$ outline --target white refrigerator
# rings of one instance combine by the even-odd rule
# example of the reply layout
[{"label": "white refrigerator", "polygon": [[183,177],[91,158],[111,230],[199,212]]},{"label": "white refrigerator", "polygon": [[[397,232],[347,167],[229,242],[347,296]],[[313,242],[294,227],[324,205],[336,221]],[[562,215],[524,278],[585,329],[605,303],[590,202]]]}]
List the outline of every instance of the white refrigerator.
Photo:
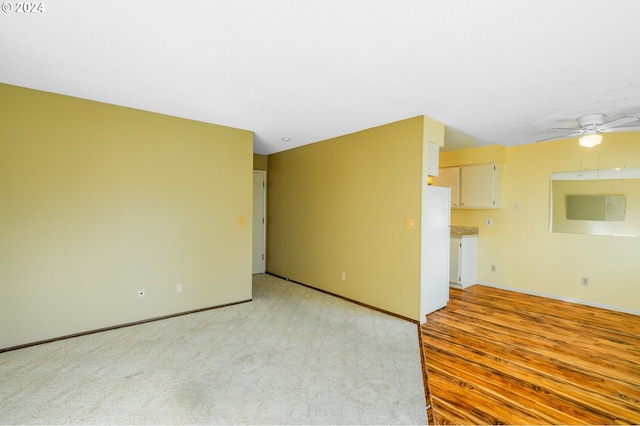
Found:
[{"label": "white refrigerator", "polygon": [[426,322],[426,315],[446,306],[449,299],[450,221],[450,188],[426,185],[422,189],[421,238],[420,261],[420,324]]}]

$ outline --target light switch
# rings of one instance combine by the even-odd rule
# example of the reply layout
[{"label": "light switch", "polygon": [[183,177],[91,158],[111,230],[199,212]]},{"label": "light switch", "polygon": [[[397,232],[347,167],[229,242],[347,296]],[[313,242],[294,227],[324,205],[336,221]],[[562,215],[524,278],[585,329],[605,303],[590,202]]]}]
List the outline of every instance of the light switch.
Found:
[{"label": "light switch", "polygon": [[240,227],[244,227],[245,223],[245,221],[244,217],[239,217],[238,220],[238,226]]},{"label": "light switch", "polygon": [[405,229],[408,230],[415,230],[415,219],[413,218],[405,218]]}]

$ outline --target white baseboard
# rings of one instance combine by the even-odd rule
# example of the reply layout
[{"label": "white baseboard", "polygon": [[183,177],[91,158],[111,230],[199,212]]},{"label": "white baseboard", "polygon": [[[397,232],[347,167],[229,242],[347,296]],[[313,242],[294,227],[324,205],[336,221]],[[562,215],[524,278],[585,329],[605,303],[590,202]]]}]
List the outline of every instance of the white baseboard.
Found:
[{"label": "white baseboard", "polygon": [[640,315],[640,310],[629,309],[613,306],[577,299],[560,297],[556,295],[510,287],[498,284],[487,282],[478,282],[478,284],[490,287],[506,290],[517,292],[530,295],[544,297],[562,301],[584,305],[604,309],[620,312],[636,315]]}]

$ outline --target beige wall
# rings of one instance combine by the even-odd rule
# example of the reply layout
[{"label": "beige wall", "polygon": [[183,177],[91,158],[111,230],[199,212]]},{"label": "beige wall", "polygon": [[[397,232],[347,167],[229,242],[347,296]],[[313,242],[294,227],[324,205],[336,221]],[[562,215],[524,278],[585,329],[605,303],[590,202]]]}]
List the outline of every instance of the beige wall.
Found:
[{"label": "beige wall", "polygon": [[[269,156],[268,205],[268,258],[267,271],[413,319],[419,319],[420,190],[424,117],[417,117],[275,154]],[[416,218],[416,230],[404,230],[405,218]],[[341,272],[346,272],[346,280],[341,280]]]},{"label": "beige wall", "polygon": [[[55,337],[205,307],[251,299],[251,239],[252,133],[250,132],[0,84],[0,349]],[[146,299],[137,300],[138,288],[146,289]],[[183,294],[175,294],[176,283],[183,284]],[[247,226],[238,227],[239,217],[245,217]]]},{"label": "beige wall", "polygon": [[[478,280],[482,282],[568,299],[640,313],[640,264],[637,257],[640,252],[640,238],[549,233],[549,177],[551,172],[574,171],[588,169],[640,166],[640,133],[613,133],[605,135],[601,145],[590,149],[580,147],[576,139],[531,144],[506,148],[503,187],[503,208],[496,210],[453,210],[452,225],[480,226]],[[492,154],[486,155],[492,148],[477,151],[461,150],[441,153],[441,165],[468,164],[470,152],[476,155],[479,162],[492,161]],[[581,276],[588,276],[591,282],[589,287],[581,286]],[[489,228],[484,224],[487,218],[493,218],[493,226]],[[514,211],[514,203],[520,203],[520,210]],[[491,265],[496,265],[496,271],[491,273]]]}]

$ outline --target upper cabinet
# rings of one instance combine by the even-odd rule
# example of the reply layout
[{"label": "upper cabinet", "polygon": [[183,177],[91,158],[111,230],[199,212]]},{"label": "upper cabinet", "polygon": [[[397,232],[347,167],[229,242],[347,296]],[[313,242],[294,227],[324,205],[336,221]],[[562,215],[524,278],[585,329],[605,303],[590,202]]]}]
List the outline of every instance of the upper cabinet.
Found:
[{"label": "upper cabinet", "polygon": [[439,172],[439,146],[435,144],[429,142],[426,143],[428,155],[427,153],[427,170],[428,176],[438,176]]},{"label": "upper cabinet", "polygon": [[433,178],[433,185],[451,187],[451,208],[483,209],[500,208],[502,203],[501,199],[503,166],[501,163],[490,163],[488,164],[481,164],[467,165],[456,167],[449,167],[440,169],[438,176]]},{"label": "upper cabinet", "polygon": [[460,204],[460,167],[447,167],[445,168],[440,168],[438,175],[432,178],[432,185],[444,187],[449,187],[451,190],[451,208],[459,208]]},{"label": "upper cabinet", "polygon": [[500,208],[502,203],[501,194],[502,196],[502,173],[503,167],[501,163],[493,163],[489,164],[470,165],[460,167],[460,184],[461,188],[460,205],[461,208]]}]

